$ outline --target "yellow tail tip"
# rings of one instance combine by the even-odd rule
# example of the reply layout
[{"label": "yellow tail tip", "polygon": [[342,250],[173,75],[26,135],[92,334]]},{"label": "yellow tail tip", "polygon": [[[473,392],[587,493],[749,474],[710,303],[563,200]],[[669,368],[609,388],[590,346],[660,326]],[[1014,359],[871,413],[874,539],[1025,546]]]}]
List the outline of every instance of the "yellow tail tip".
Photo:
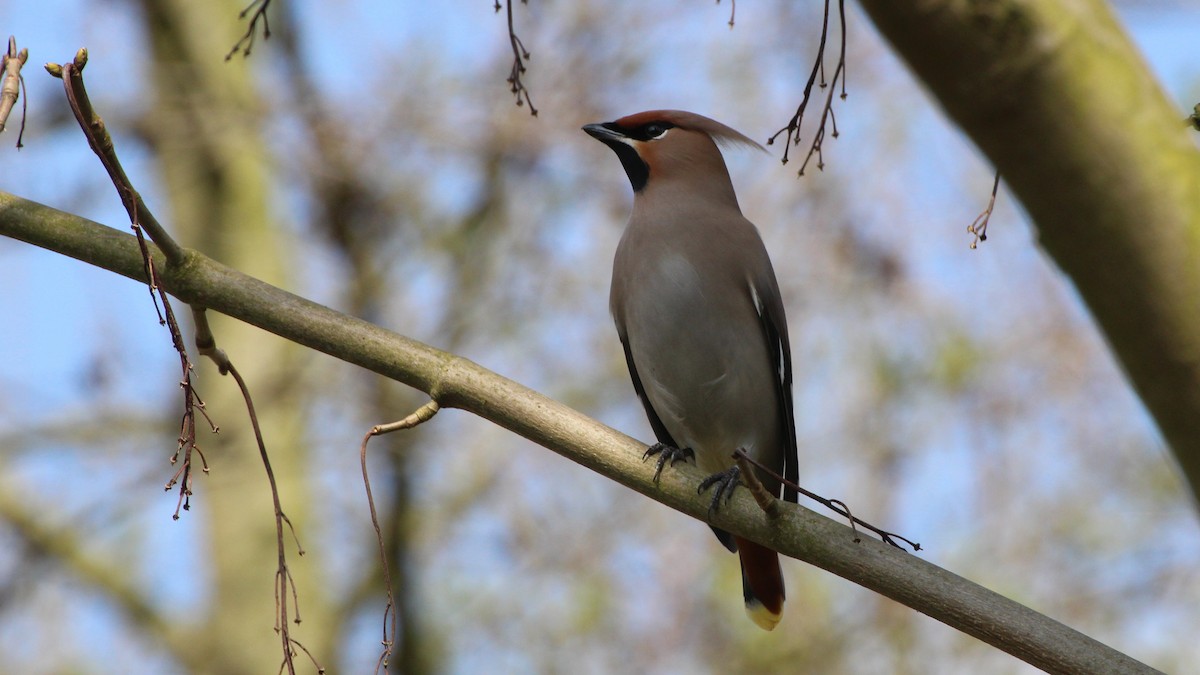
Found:
[{"label": "yellow tail tip", "polygon": [[755,598],[745,604],[746,613],[749,617],[756,625],[765,630],[772,631],[779,623],[782,617],[782,612],[773,612]]}]

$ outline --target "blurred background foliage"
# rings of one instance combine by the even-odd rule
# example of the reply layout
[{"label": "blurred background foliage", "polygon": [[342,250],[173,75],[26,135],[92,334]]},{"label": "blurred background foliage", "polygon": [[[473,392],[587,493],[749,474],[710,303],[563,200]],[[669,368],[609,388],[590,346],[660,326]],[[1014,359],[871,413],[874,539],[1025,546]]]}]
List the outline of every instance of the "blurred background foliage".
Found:
[{"label": "blurred background foliage", "polygon": [[[727,4],[536,2],[516,8],[517,31],[533,54],[526,79],[539,115],[514,106],[505,82],[511,60],[503,16],[481,3],[274,2],[271,37],[246,58],[222,59],[244,29],[241,0],[50,1],[39,8],[0,0],[0,14],[35,63],[64,60],[87,45],[89,87],[135,183],[182,243],[283,287],[479,362],[645,440],[650,438],[607,313],[608,268],[632,199],[618,163],[578,127],[654,107],[679,107],[711,115],[763,141],[792,115],[817,44],[820,3],[742,3],[731,31]],[[835,104],[840,137],[826,141],[825,168],[796,179],[801,152],[788,167],[752,151],[728,156],[743,207],[772,250],[792,325],[802,485],[849,502],[857,515],[922,542],[926,559],[993,588],[1165,671],[1184,671],[1200,659],[1191,631],[1200,623],[1200,522],[1168,453],[1072,290],[1038,250],[1035,233],[1002,190],[987,243],[972,252],[965,228],[987,201],[991,170],[950,126],[852,6],[848,50],[849,100]],[[279,667],[273,616],[274,537],[267,486],[237,389],[202,361],[197,379],[221,434],[201,439],[213,471],[197,480],[191,510],[172,522],[176,495],[163,493],[180,410],[175,358],[143,287],[17,242],[0,241],[0,317],[0,641],[5,671],[29,673],[268,673]],[[785,565],[790,601],[780,629],[762,634],[742,614],[737,566],[703,526],[469,415],[448,410],[424,427],[376,441],[370,459],[399,597],[402,637],[393,672],[1022,672],[1025,664],[875,594],[794,561]],[[369,425],[402,417],[423,401],[410,389],[215,316],[216,337],[247,376],[263,421],[284,504],[309,554],[291,558],[304,622],[292,631],[333,672],[369,672],[377,659],[384,594],[359,472],[357,443]],[[4,189],[124,229],[120,204],[66,109],[59,84],[30,66],[25,150],[4,146]],[[1149,32],[1196,14],[1182,5],[1132,5],[1120,9]],[[1200,97],[1200,65],[1158,72],[1184,112]]]}]

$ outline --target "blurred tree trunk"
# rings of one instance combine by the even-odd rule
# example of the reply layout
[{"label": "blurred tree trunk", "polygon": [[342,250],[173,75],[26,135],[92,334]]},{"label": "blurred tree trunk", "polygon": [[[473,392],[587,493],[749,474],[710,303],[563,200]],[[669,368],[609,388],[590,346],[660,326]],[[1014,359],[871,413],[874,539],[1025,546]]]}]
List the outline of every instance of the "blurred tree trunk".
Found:
[{"label": "blurred tree trunk", "polygon": [[987,155],[1035,221],[1043,248],[1073,281],[1175,455],[1196,497],[1200,492],[1200,152],[1182,121],[1186,114],[1169,102],[1108,5],[1104,1],[1018,0],[982,3],[960,1],[899,3],[888,0],[863,0],[863,5],[881,32],[938,99],[948,115]]},{"label": "blurred tree trunk", "polygon": [[[221,60],[246,27],[239,4],[141,1],[147,40],[134,42],[148,91],[142,128],[157,153],[167,198],[151,205],[183,244],[282,287],[312,292],[291,270],[287,236],[326,235],[315,264],[344,263],[333,283],[340,309],[486,363],[618,426],[634,429],[623,407],[636,407],[604,307],[607,267],[628,206],[628,185],[576,126],[628,111],[628,96],[658,74],[646,65],[684,50],[653,26],[685,31],[672,8],[620,19],[596,3],[532,5],[528,38],[536,46],[538,121],[505,99],[500,64],[465,64],[449,50],[403,35],[383,53],[355,51],[353,87],[318,80],[311,56],[338,53],[370,31],[320,26],[305,44],[303,27],[284,23],[295,5],[274,3],[273,36],[248,59]],[[754,205],[765,228],[785,228],[775,246],[804,368],[797,389],[810,391],[804,464],[817,486],[865,464],[851,491],[855,512],[889,521],[920,513],[920,537],[937,536],[928,555],[1096,634],[1156,665],[1194,662],[1191,644],[1158,646],[1139,637],[1141,616],[1184,616],[1195,576],[1184,555],[1160,556],[1164,533],[1185,530],[1166,504],[1177,500],[1174,482],[1152,483],[1158,460],[1128,406],[1102,418],[1093,404],[1126,393],[1118,382],[1055,367],[1068,356],[1108,364],[1070,310],[1037,284],[1043,265],[1002,257],[1013,306],[945,302],[945,289],[905,270],[950,230],[928,208],[903,242],[890,230],[909,195],[889,195],[884,218],[863,207],[865,167],[892,166],[886,152],[860,164],[830,163],[833,180],[773,181]],[[774,673],[802,663],[814,671],[917,671],[917,662],[970,670],[1011,670],[1009,657],[889,602],[800,565],[787,567],[795,617],[768,641],[740,620],[735,559],[720,555],[704,528],[472,418],[442,414],[436,423],[371,442],[374,486],[400,619],[391,672],[498,669],[702,672],[711,668]],[[1167,104],[1102,7],[1069,19],[1055,1],[896,5],[864,0],[868,10],[956,120],[997,165],[1040,225],[1046,248],[1074,279],[1181,458],[1194,370],[1194,235],[1172,218],[1197,204],[1195,162],[1178,113]],[[294,633],[333,673],[374,661],[384,588],[357,477],[324,462],[370,424],[397,418],[427,398],[397,383],[326,360],[306,369],[310,353],[210,312],[219,342],[246,373],[265,426],[284,505],[311,553],[301,560],[288,548],[304,620]],[[273,625],[274,532],[267,486],[236,388],[198,359],[199,385],[223,433],[200,438],[213,474],[197,477],[192,521],[205,529],[178,554],[201,559],[203,607],[185,615],[142,599],[164,589],[141,579],[125,557],[91,555],[38,517],[43,505],[0,490],[0,519],[20,530],[31,557],[50,558],[102,591],[129,618],[134,639],[150,640],[188,673],[274,673],[280,658]],[[799,3],[771,16],[775,31],[720,30],[687,40],[725,79],[652,82],[660,95],[705,106],[750,131],[791,102],[777,85],[812,44],[810,6]],[[956,450],[980,459],[964,493],[930,491],[917,452],[953,466]],[[1070,338],[1039,355],[1032,347],[1057,338],[1026,326],[980,336],[965,328],[1039,313]],[[962,330],[968,373],[951,385],[931,376],[948,334]],[[85,425],[60,411],[89,455],[99,428],[130,443],[105,412],[101,423]],[[269,189],[305,203],[286,234],[272,216]],[[1116,514],[1168,513],[1113,542]],[[303,141],[269,154],[260,127],[304,134]],[[297,79],[280,84],[274,54],[282,41]],[[492,25],[471,38],[473,47],[503,38],[503,16]],[[6,590],[47,576],[36,570],[0,588],[0,629]],[[49,610],[36,634],[56,636],[61,610]],[[1029,480],[1056,466],[1068,468],[1066,483]],[[907,98],[881,126],[912,121]],[[737,104],[724,112],[703,94],[709,88]],[[623,39],[635,33],[659,48],[645,53]],[[879,83],[864,77],[870,100],[886,100]],[[851,51],[850,66],[864,75],[872,63]],[[1062,438],[1029,439],[1048,426],[1064,431]],[[1030,419],[1060,405],[1064,414],[1047,422]],[[958,448],[958,424],[978,435]],[[891,171],[869,182],[904,185]],[[1066,393],[1037,388],[1058,377]],[[270,68],[270,87],[248,69]],[[1147,549],[1173,564],[1147,563]],[[1146,451],[1129,460],[1122,443]],[[1155,161],[1182,167],[1164,174]]]},{"label": "blurred tree trunk", "polygon": [[[219,260],[285,287],[289,285],[287,264],[291,260],[285,238],[270,210],[271,159],[261,133],[264,107],[246,61],[221,59],[245,28],[237,19],[243,0],[196,3],[185,0],[145,0],[141,7],[152,52],[149,84],[154,96],[143,125],[154,147],[169,204],[159,206],[179,238]],[[188,517],[203,517],[208,537],[196,543],[196,555],[212,556],[208,620],[192,634],[193,653],[185,661],[198,673],[265,673],[277,671],[282,655],[272,645],[276,543],[271,497],[241,396],[232,383],[222,381],[207,360],[199,367],[199,389],[222,433],[202,440],[212,472],[196,478],[195,510]],[[241,371],[258,403],[257,410],[279,485],[283,507],[305,542],[306,509],[304,416],[307,388],[298,385],[303,350],[292,344],[267,337],[259,330],[212,312],[208,314],[218,341]],[[327,656],[338,635],[336,627],[324,624],[326,597],[317,583],[319,551],[300,559],[288,535],[289,563],[299,590],[301,626],[292,625],[293,635],[317,655]]]}]

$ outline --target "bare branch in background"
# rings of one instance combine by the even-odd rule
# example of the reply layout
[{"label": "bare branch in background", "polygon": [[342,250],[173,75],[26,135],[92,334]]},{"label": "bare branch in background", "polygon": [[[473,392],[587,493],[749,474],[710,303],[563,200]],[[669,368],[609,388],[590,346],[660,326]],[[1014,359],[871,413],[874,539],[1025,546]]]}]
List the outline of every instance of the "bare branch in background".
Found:
[{"label": "bare branch in background", "polygon": [[61,65],[46,63],[47,72],[63,80],[68,103],[87,140],[107,171],[127,212],[141,251],[145,273],[160,322],[168,327],[174,347],[180,358],[181,375],[180,386],[184,392],[184,406],[177,449],[171,460],[174,465],[182,455],[182,464],[165,486],[168,491],[179,483],[179,500],[173,517],[178,519],[180,509],[189,510],[192,491],[193,452],[200,458],[203,472],[208,472],[208,466],[197,443],[196,418],[198,414],[205,418],[212,432],[216,433],[219,429],[208,417],[203,401],[196,391],[192,380],[193,366],[187,353],[180,328],[166,293],[159,282],[159,275],[145,240],[145,232],[163,252],[169,265],[182,264],[185,257],[182,249],[165,230],[149,210],[123,169],[116,154],[114,144],[103,121],[92,106],[82,76],[88,57],[87,50],[81,47],[72,62]]},{"label": "bare branch in background", "polygon": [[[47,64],[47,71],[64,81],[68,102],[90,145],[105,167],[129,215],[141,255],[144,276],[148,281],[157,312],[161,300],[160,323],[168,326],[174,347],[179,355],[182,372],[181,387],[184,391],[184,408],[176,452],[171,459],[172,464],[177,463],[182,453],[182,463],[165,487],[169,490],[179,483],[179,499],[173,518],[178,519],[180,509],[189,510],[192,487],[193,452],[200,459],[202,470],[207,473],[209,468],[196,438],[196,418],[201,415],[214,433],[218,432],[192,382],[193,367],[184,344],[181,330],[168,297],[159,280],[159,274],[144,235],[149,232],[151,241],[163,252],[169,268],[186,262],[186,254],[148,209],[121,166],[112,140],[102,120],[92,107],[81,73],[87,62],[87,49],[80,49],[72,62],[65,65]],[[300,622],[295,584],[286,560],[284,524],[290,529],[300,555],[305,555],[292,524],[282,509],[280,496],[252,399],[247,385],[225,352],[218,347],[203,306],[191,304],[192,314],[195,325],[195,342],[198,352],[214,361],[222,375],[232,375],[242,393],[271,490],[274,508],[278,562],[275,580],[276,619],[275,630],[280,635],[283,651],[282,669],[294,675],[295,646],[304,651],[320,672],[324,671],[313,655],[289,634],[289,595],[296,610],[294,622]],[[265,9],[268,0],[263,0],[260,9]]]},{"label": "bare branch in background", "polygon": [[[852,530],[797,505],[781,505],[779,518],[767,520],[749,495],[735,495],[711,518],[707,517],[709,501],[696,495],[696,485],[705,477],[699,469],[683,463],[656,483],[641,459],[647,447],[565,406],[469,361],[295,296],[189,250],[189,265],[167,268],[170,291],[185,302],[197,303],[424,391],[444,406],[470,411],[670,507],[799,560],[806,561],[891,598],[1049,672],[1155,672],[1147,666],[1044,615],[912,555],[901,554],[892,546],[856,535]],[[135,278],[143,278],[135,243],[108,227],[0,192],[0,233]]]},{"label": "bare branch in background", "polygon": [[[0,59],[0,71],[3,71],[3,81],[0,85],[0,132],[4,131],[9,115],[19,97],[20,92],[24,87],[24,81],[20,71],[28,59],[28,48],[17,50],[15,36],[10,36],[7,50]],[[19,150],[23,146],[22,141],[25,125],[28,96],[22,102],[22,118],[16,146]]]},{"label": "bare branch in background", "polygon": [[[296,534],[294,527],[282,509],[279,492],[251,395],[244,380],[232,363],[225,358],[222,373],[232,375],[242,393],[262,462],[268,478],[273,502],[277,550],[277,569],[275,575],[275,631],[280,636],[283,654],[283,661],[280,670],[285,670],[291,675],[295,674],[294,658],[296,654],[293,645],[304,651],[319,672],[324,672],[316,658],[299,642],[291,637],[289,631],[289,613],[288,600],[290,595],[295,611],[294,623],[301,623],[298,598],[293,577],[287,564],[284,525],[288,527],[296,544],[298,554],[303,556],[305,551]],[[217,350],[223,358],[225,352]]]},{"label": "bare branch in background", "polygon": [[978,244],[987,240],[987,227],[995,205],[1000,179],[1000,173],[998,169],[995,174],[994,182],[989,201],[987,206],[984,211],[979,214],[967,229],[968,233],[975,235],[970,245],[970,249],[976,249]]},{"label": "bare branch in background", "polygon": [[386,552],[386,546],[379,522],[370,484],[366,460],[367,444],[372,437],[400,430],[413,428],[430,419],[439,411],[439,405],[436,400],[431,400],[400,421],[372,427],[364,437],[360,449],[360,459],[364,484],[372,523],[377,538],[387,599],[384,614],[382,630],[382,641],[383,649],[377,662],[375,672],[388,672],[389,662],[396,640],[396,604]]},{"label": "bare branch in background", "polygon": [[145,205],[140,195],[133,187],[116,156],[113,142],[102,119],[93,109],[82,79],[82,71],[87,62],[88,56],[86,48],[80,48],[72,62],[62,66],[49,62],[45,67],[50,74],[63,80],[69,104],[92,149],[100,159],[115,186],[132,222],[137,224],[136,229],[145,229],[151,239],[163,252],[169,264],[181,264],[184,260],[184,250],[174,241]]},{"label": "bare branch in background", "polygon": [[831,80],[826,82],[824,61],[828,34],[830,0],[825,0],[822,28],[816,58],[803,92],[802,100],[787,125],[775,132],[767,141],[767,145],[773,145],[779,135],[786,133],[782,163],[787,164],[790,146],[799,144],[801,139],[800,132],[803,117],[810,100],[813,86],[819,78],[819,88],[828,90],[818,125],[808,152],[798,174],[803,177],[806,167],[815,153],[817,159],[817,168],[823,171],[824,165],[822,150],[828,127],[833,138],[837,138],[839,134],[833,109],[833,97],[840,81],[841,86],[839,99],[845,100],[847,96],[845,88],[846,33],[845,0],[838,0],[841,41],[838,61]]},{"label": "bare branch in background", "polygon": [[239,19],[244,20],[248,14],[252,14],[246,31],[225,56],[225,60],[229,61],[240,50],[244,57],[249,57],[256,38],[256,30],[260,19],[263,25],[263,40],[270,39],[271,34],[267,12],[272,0],[252,0],[252,2],[239,13]]},{"label": "bare branch in background", "polygon": [[[859,525],[877,534],[883,542],[900,549],[905,548],[895,540],[901,540],[915,551],[923,550],[920,544],[898,534],[884,530],[858,518],[851,513],[847,505],[840,500],[824,498],[785,478],[752,458],[742,449],[738,449],[732,456],[741,465],[745,464],[754,466],[777,479],[784,485],[825,506],[836,513],[848,519],[851,528],[856,531]],[[774,499],[769,507],[764,503],[763,494],[769,495],[761,485],[754,487],[757,480],[747,466],[742,466],[743,480],[748,473],[752,478],[753,483],[746,481],[760,507],[770,515],[778,509],[778,499]]]},{"label": "bare branch in background", "polygon": [[[735,24],[736,4],[736,0],[730,0],[730,6],[731,10],[729,19],[728,24],[731,29],[733,28]],[[720,4],[721,0],[716,0],[717,4]]]},{"label": "bare branch in background", "polygon": [[[507,82],[509,83],[511,92],[515,97],[517,107],[528,103],[531,115],[537,116],[538,112],[531,100],[529,92],[522,79],[527,70],[526,62],[531,59],[531,55],[515,32],[512,4],[512,0],[506,0],[504,7],[506,9],[509,40],[513,56],[513,62]],[[502,7],[499,0],[495,1],[494,10],[498,13]],[[521,0],[522,4],[527,4],[527,0]]]}]

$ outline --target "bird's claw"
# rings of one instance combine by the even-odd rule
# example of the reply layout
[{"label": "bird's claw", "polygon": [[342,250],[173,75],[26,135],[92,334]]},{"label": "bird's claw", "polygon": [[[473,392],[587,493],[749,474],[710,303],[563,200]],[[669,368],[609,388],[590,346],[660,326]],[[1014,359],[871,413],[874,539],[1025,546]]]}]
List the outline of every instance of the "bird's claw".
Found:
[{"label": "bird's claw", "polygon": [[736,465],[727,470],[714,474],[704,479],[700,484],[697,490],[698,494],[704,492],[710,488],[716,486],[707,512],[710,518],[719,508],[723,496],[725,503],[729,501],[740,482],[741,469]]},{"label": "bird's claw", "polygon": [[694,460],[694,452],[689,448],[679,448],[659,442],[648,447],[641,460],[645,461],[652,456],[658,456],[653,482],[657,483],[664,468],[668,463],[673,467],[678,461]]}]

